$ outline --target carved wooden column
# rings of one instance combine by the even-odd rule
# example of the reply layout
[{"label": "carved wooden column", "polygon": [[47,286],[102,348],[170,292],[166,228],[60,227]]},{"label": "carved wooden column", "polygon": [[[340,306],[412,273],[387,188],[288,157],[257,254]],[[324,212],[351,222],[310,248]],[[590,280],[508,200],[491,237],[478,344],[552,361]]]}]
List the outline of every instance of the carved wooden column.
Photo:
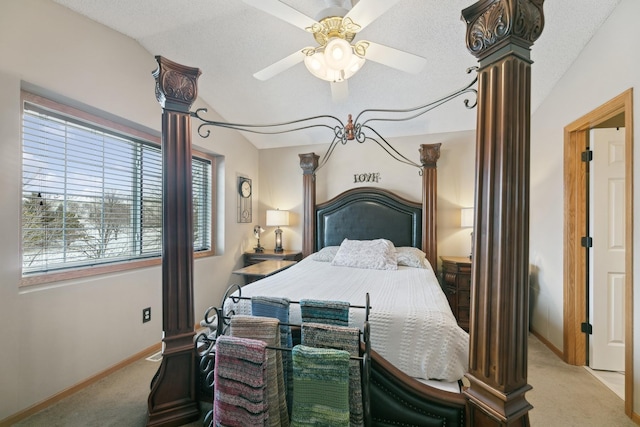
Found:
[{"label": "carved wooden column", "polygon": [[156,80],[156,97],[163,108],[162,123],[163,219],[162,281],[163,299],[163,359],[156,377],[153,382],[148,400],[148,426],[177,426],[199,419],[199,405],[197,400],[195,382],[194,315],[193,294],[193,245],[191,143],[191,124],[189,110],[197,95],[197,79],[201,73],[199,69],[186,67],[157,56],[158,68],[153,74]]},{"label": "carved wooden column", "polygon": [[302,252],[304,258],[314,252],[314,240],[316,225],[316,220],[314,211],[316,200],[316,190],[315,171],[318,166],[319,156],[314,153],[309,153],[305,154],[299,154],[300,162],[300,166],[303,171],[303,235]]},{"label": "carved wooden column", "polygon": [[436,218],[437,198],[437,162],[440,156],[440,152],[441,142],[434,144],[422,144],[420,147],[420,158],[422,166],[422,176],[423,180],[422,201],[423,218],[422,229],[422,250],[427,254],[427,258],[434,269],[437,269],[437,222]]},{"label": "carved wooden column", "polygon": [[468,377],[472,386],[464,392],[470,401],[470,424],[476,426],[529,426],[528,411],[532,408],[525,398],[525,393],[531,388],[527,383],[527,365],[529,241],[529,179],[531,62],[529,48],[540,35],[544,24],[542,6],[544,0],[482,0],[461,12],[467,23],[467,47],[479,60],[477,135],[476,148],[476,178],[474,252],[472,272],[472,301],[470,325],[470,363]]}]

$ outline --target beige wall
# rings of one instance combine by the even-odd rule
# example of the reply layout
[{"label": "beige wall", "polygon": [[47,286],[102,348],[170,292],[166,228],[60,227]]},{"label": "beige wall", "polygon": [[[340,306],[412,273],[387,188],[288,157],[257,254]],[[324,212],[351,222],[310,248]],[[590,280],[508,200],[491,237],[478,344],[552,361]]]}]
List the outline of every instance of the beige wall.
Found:
[{"label": "beige wall", "polygon": [[[154,57],[134,41],[46,0],[23,0],[19,1],[3,1],[0,16],[0,171],[0,237],[0,325],[0,420],[12,415],[112,366],[161,340],[161,268],[157,267],[20,289],[20,238],[19,234],[21,191],[20,86],[36,87],[43,94],[88,105],[111,115],[125,119],[159,134],[161,122],[161,109],[155,98],[153,71],[157,66]],[[195,318],[200,318],[208,305],[217,304],[232,278],[230,271],[239,266],[241,253],[252,243],[252,224],[236,224],[236,175],[241,174],[254,178],[258,176],[258,151],[237,133],[216,129],[206,141],[194,135],[193,144],[203,150],[223,157],[219,175],[219,256],[196,260],[194,274]],[[149,305],[152,309],[152,322],[142,324],[140,311]],[[254,202],[256,210],[259,194],[257,190]]]}]

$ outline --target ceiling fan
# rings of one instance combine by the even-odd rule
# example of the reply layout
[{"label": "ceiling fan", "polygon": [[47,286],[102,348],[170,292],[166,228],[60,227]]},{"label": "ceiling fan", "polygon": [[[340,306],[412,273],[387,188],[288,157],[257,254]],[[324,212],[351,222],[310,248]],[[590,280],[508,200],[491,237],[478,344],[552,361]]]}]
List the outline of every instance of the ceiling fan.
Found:
[{"label": "ceiling fan", "polygon": [[426,63],[426,59],[410,53],[369,41],[363,40],[352,43],[356,34],[396,4],[400,0],[360,0],[349,10],[341,6],[344,0],[327,0],[328,6],[318,14],[318,20],[313,19],[278,0],[243,0],[248,4],[257,9],[261,10],[312,34],[318,45],[301,49],[265,68],[255,73],[254,77],[260,80],[267,80],[303,61],[308,70],[316,77],[330,82],[333,99],[337,101],[346,98],[348,91],[346,80],[362,68],[367,59],[405,72],[419,73]]}]

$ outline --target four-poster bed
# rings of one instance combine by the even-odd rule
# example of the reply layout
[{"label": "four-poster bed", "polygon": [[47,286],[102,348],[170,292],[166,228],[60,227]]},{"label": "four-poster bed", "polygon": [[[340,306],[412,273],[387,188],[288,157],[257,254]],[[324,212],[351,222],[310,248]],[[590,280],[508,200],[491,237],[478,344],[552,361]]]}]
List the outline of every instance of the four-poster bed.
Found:
[{"label": "four-poster bed", "polygon": [[[429,413],[442,411],[434,425],[528,426],[530,405],[523,396],[531,388],[527,383],[529,150],[531,64],[529,48],[540,35],[544,24],[542,9],[543,0],[482,0],[462,12],[467,25],[467,47],[480,61],[478,88],[478,114],[476,156],[476,207],[470,326],[469,387],[461,394],[437,393],[428,386],[421,386],[382,359],[373,362],[372,410],[375,418],[387,419],[379,424],[422,425]],[[194,338],[190,203],[187,190],[190,186],[190,107],[197,95],[197,69],[188,68],[159,57],[156,94],[163,107],[163,166],[165,187],[163,252],[163,360],[149,396],[149,425],[180,425],[198,418],[194,371],[195,351],[192,342]],[[314,251],[313,231],[316,227],[314,174],[318,157],[312,154],[301,157],[304,185],[304,255]],[[435,266],[435,221],[424,221],[422,246]],[[430,173],[435,175],[435,163],[424,172],[423,204],[426,212],[435,211],[435,186],[428,185]],[[398,396],[396,401],[389,400],[388,396]]]},{"label": "four-poster bed", "polygon": [[[228,290],[214,317],[205,316],[207,327],[221,331],[226,328],[221,320],[233,315],[251,315],[252,297],[286,298],[297,302],[305,298],[346,301],[353,307],[361,307],[365,293],[369,302],[368,321],[370,326],[372,369],[368,388],[372,411],[364,418],[372,420],[370,425],[423,425],[429,422],[462,427],[466,418],[466,402],[460,388],[460,380],[467,370],[468,352],[468,334],[458,326],[430,263],[421,250],[425,227],[422,220],[435,217],[435,201],[423,203],[433,207],[423,216],[423,204],[408,201],[388,191],[369,187],[359,187],[347,191],[323,203],[312,205],[315,226],[313,243],[314,252],[286,271],[244,286]],[[334,262],[346,245],[344,239],[369,247],[369,243],[376,245],[381,238],[392,243],[397,255],[397,268],[379,269],[370,266],[369,261],[358,258],[358,267]],[[432,173],[424,173],[427,191],[435,197],[436,175],[435,170],[440,144],[422,145],[424,172],[429,168]],[[348,325],[357,327],[363,323],[363,310],[351,309]],[[289,316],[290,322],[297,325],[300,321],[299,307],[293,304]],[[306,160],[316,158],[314,153],[300,155],[302,168],[309,166]],[[305,192],[314,192],[316,179],[312,179]]]}]

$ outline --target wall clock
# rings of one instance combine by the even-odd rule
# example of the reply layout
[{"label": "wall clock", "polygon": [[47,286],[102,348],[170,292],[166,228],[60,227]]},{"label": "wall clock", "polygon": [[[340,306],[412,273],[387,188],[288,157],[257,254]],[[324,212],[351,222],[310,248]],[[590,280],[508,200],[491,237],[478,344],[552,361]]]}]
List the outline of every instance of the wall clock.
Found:
[{"label": "wall clock", "polygon": [[242,223],[248,223],[252,222],[252,183],[251,179],[244,177],[238,177],[238,185],[237,189],[238,193],[238,213],[237,222]]}]

